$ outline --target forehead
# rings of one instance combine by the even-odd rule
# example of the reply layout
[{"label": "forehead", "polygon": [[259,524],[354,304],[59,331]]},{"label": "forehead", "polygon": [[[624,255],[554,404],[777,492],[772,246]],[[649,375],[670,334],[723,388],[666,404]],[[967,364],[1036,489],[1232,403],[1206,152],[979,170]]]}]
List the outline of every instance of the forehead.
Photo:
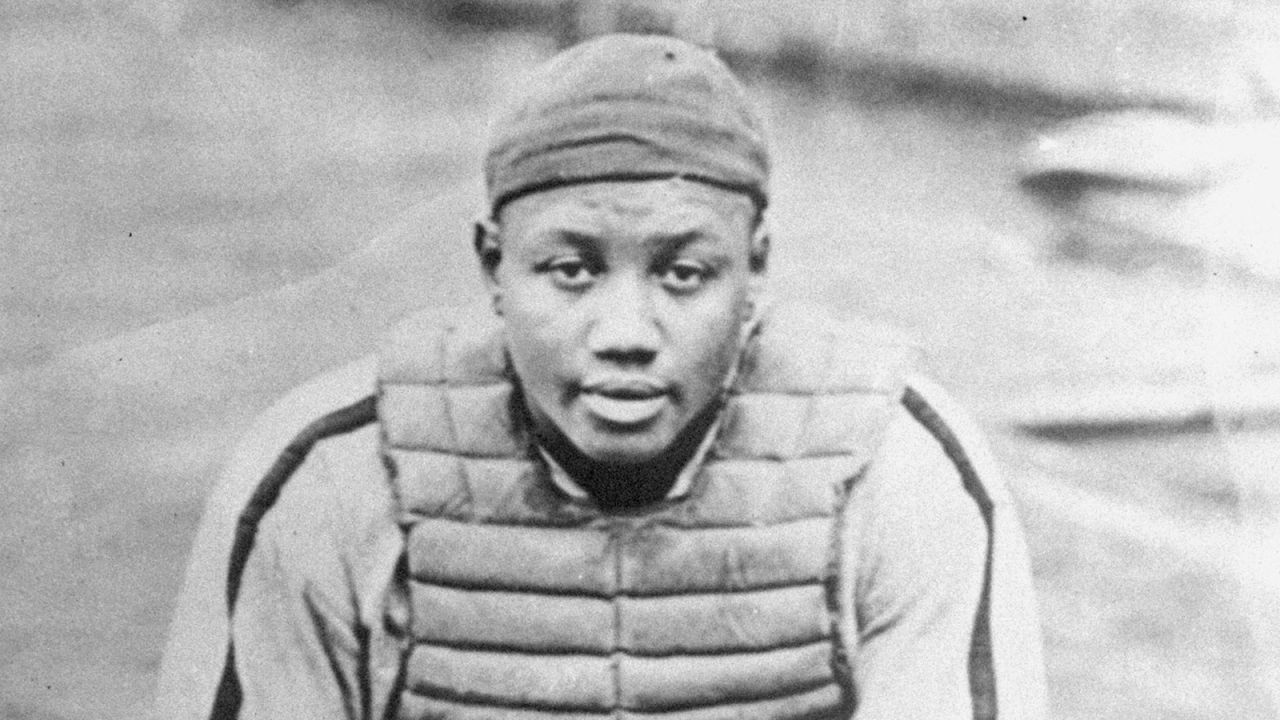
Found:
[{"label": "forehead", "polygon": [[559,187],[522,197],[505,206],[497,219],[505,233],[523,234],[564,229],[587,231],[606,231],[623,230],[639,234],[699,231],[716,235],[734,235],[748,233],[755,214],[754,204],[745,195],[713,187],[699,182],[674,178],[656,180],[603,182]]}]

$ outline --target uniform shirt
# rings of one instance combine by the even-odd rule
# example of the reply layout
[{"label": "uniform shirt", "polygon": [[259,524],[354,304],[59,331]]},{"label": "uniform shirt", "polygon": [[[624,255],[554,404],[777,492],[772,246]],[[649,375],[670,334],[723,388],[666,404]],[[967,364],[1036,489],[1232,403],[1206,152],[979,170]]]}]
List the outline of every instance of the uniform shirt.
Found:
[{"label": "uniform shirt", "polygon": [[[990,602],[979,606],[989,547],[988,524],[937,439],[904,409],[897,414],[872,462],[850,495],[843,589],[854,596],[858,630],[857,649],[851,660],[859,720],[902,718],[962,718],[974,716],[972,673],[994,672],[996,703],[1002,718],[1035,718],[1043,715],[1043,684],[1039,634],[1025,551],[1007,492],[994,473],[981,442],[952,409],[947,414],[993,503]],[[385,614],[404,611],[407,601],[394,575],[403,550],[403,535],[394,518],[394,503],[379,455],[378,426],[374,424],[317,442],[263,521],[247,563],[232,624],[238,675],[245,696],[240,718],[308,718],[319,720],[383,717],[396,692],[401,648],[384,630]],[[181,682],[202,682],[194,666],[211,661],[183,643],[190,630],[176,626],[161,683],[159,708],[163,717],[201,718],[201,698],[212,695],[203,685],[183,695]],[[317,394],[355,402],[373,386],[366,366],[313,385],[291,401],[296,406],[318,407]],[[229,475],[270,464],[270,459],[245,459],[271,446],[251,433]],[[992,651],[970,660],[976,621],[991,627]],[[570,493],[582,491],[553,465],[557,484]],[[691,476],[705,457],[705,443],[681,476]],[[199,543],[188,586],[201,578]],[[224,486],[253,485],[245,478],[229,477]],[[930,393],[935,408],[949,405],[944,397]],[[688,482],[677,482],[671,492],[681,494]]]}]

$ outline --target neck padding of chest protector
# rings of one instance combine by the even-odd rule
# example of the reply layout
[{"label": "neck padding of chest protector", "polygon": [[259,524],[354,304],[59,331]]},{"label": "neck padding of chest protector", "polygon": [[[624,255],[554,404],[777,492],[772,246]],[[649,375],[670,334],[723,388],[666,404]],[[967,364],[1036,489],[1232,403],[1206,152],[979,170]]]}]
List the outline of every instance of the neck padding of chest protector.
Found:
[{"label": "neck padding of chest protector", "polygon": [[849,643],[842,636],[838,568],[842,565],[839,527],[848,490],[869,460],[899,399],[916,351],[896,335],[873,326],[837,321],[810,307],[778,306],[765,317],[746,349],[714,443],[687,496],[623,514],[612,514],[558,491],[520,423],[519,391],[505,354],[501,327],[494,321],[426,315],[409,319],[396,330],[382,357],[378,403],[385,459],[405,534],[409,611],[398,629],[407,647],[400,717],[470,720],[494,717],[580,719],[660,716],[674,720],[847,717],[853,699],[846,664]]}]

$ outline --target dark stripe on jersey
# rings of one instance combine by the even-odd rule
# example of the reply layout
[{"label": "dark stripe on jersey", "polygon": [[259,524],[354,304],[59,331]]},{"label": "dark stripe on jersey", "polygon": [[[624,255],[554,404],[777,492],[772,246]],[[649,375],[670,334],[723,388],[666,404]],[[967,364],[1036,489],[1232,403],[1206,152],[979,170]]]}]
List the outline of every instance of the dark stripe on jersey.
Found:
[{"label": "dark stripe on jersey", "polygon": [[990,604],[994,543],[993,504],[975,469],[955,434],[924,397],[913,388],[907,387],[902,402],[915,419],[931,433],[960,473],[963,487],[977,505],[987,530],[987,545],[982,588],[975,617],[968,661],[969,682],[974,720],[994,720],[997,716],[997,702],[990,620]]},{"label": "dark stripe on jersey", "polygon": [[[259,483],[238,519],[235,538],[230,558],[226,587],[228,618],[233,613],[245,566],[253,548],[257,532],[262,519],[278,499],[287,482],[302,463],[314,445],[322,439],[351,432],[376,420],[376,396],[371,395],[351,405],[324,416],[308,425],[288,444]],[[229,638],[226,661],[210,716],[211,720],[234,720],[237,716],[242,700],[241,689],[234,668],[234,647]]]}]

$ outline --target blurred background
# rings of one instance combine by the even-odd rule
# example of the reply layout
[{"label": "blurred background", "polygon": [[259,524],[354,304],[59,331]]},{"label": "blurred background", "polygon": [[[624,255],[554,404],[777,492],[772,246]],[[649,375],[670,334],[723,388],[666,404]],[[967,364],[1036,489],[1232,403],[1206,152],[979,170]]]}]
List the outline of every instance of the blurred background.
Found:
[{"label": "blurred background", "polygon": [[887,320],[915,333],[927,349],[932,373],[965,402],[992,435],[1027,527],[1044,626],[1053,718],[1264,718],[1280,713],[1280,468],[1280,6],[1269,0],[844,0],[419,0],[14,0],[0,6],[0,239],[0,465],[5,493],[0,523],[0,717],[27,720],[135,717],[148,709],[169,619],[204,501],[233,442],[275,397],[317,372],[367,353],[384,327],[410,309],[479,297],[468,224],[480,206],[479,163],[488,113],[534,64],[575,39],[615,29],[673,33],[717,47],[749,84],[769,121],[776,158],[773,273],[776,292]]}]

